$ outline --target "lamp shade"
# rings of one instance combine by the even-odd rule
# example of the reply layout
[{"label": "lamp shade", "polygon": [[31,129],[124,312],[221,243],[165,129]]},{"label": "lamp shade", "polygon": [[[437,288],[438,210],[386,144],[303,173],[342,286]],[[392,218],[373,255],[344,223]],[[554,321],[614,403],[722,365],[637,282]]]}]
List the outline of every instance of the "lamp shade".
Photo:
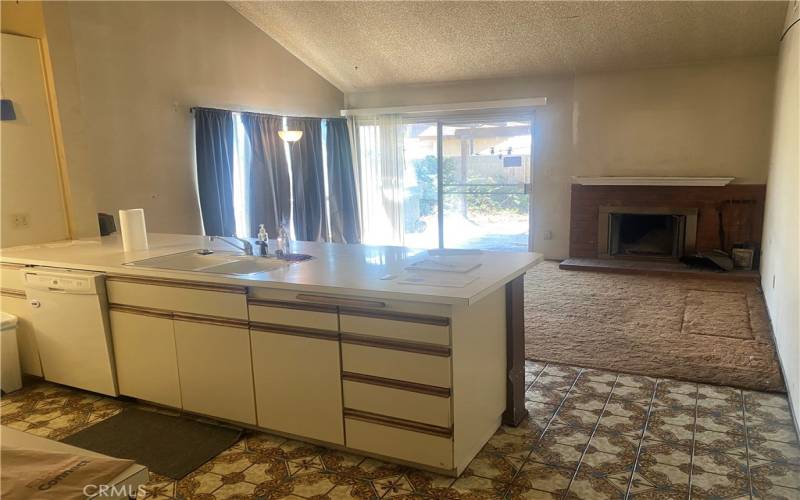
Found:
[{"label": "lamp shade", "polygon": [[278,133],[279,137],[286,142],[290,142],[289,143],[298,141],[303,135],[303,131],[295,130],[279,130]]}]

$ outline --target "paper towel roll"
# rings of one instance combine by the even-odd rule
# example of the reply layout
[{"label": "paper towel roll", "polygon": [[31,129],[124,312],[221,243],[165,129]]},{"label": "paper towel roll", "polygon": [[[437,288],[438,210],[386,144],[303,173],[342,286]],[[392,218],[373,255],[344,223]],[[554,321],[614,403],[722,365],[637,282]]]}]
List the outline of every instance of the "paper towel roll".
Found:
[{"label": "paper towel roll", "polygon": [[148,244],[144,213],[143,209],[129,209],[127,210],[119,210],[120,230],[122,236],[123,248],[125,252],[144,250],[149,248]]}]

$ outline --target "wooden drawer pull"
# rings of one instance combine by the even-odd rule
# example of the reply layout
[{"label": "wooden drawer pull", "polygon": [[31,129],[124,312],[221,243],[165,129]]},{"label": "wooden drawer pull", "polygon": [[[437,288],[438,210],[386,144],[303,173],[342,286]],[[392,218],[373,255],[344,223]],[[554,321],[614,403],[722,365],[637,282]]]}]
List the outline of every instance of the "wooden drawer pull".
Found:
[{"label": "wooden drawer pull", "polygon": [[452,437],[452,428],[448,428],[401,419],[348,408],[344,408],[343,413],[345,418],[353,419],[417,432],[429,434],[436,436],[448,438]]},{"label": "wooden drawer pull", "polygon": [[396,321],[416,323],[424,324],[428,325],[446,327],[450,325],[450,319],[446,317],[420,315],[408,313],[401,313],[389,311],[373,311],[351,308],[341,308],[340,313],[348,315],[355,316]]},{"label": "wooden drawer pull", "polygon": [[342,380],[346,380],[354,382],[374,385],[384,387],[403,390],[428,395],[445,398],[449,398],[451,394],[450,388],[429,385],[406,381],[375,376],[344,371],[342,373]]},{"label": "wooden drawer pull", "polygon": [[27,294],[22,290],[11,289],[7,288],[2,288],[4,289],[0,289],[0,295],[16,298],[25,299]]},{"label": "wooden drawer pull", "polygon": [[451,356],[451,350],[449,347],[390,339],[347,333],[341,333],[341,342],[379,348],[403,351],[434,356],[447,357]]},{"label": "wooden drawer pull", "polygon": [[362,299],[357,299],[327,296],[323,295],[307,294],[301,294],[296,295],[297,300],[342,306],[363,307],[383,308],[386,307],[386,303],[381,301],[374,301]]},{"label": "wooden drawer pull", "polygon": [[322,330],[305,328],[293,327],[282,325],[263,323],[258,323],[250,322],[250,330],[268,333],[272,333],[312,338],[337,341],[339,338],[339,333],[335,331]]},{"label": "wooden drawer pull", "polygon": [[320,312],[325,312],[335,314],[337,313],[337,308],[335,305],[325,304],[310,304],[276,300],[258,299],[249,298],[248,301],[248,305],[253,306],[269,307]]},{"label": "wooden drawer pull", "polygon": [[250,325],[247,320],[240,320],[220,317],[174,312],[172,318],[176,321],[180,321],[197,323],[210,324],[228,327],[248,329]]},{"label": "wooden drawer pull", "polygon": [[118,304],[109,304],[109,310],[114,311],[131,314],[140,315],[172,320],[173,318],[173,312],[157,309],[143,308]]},{"label": "wooden drawer pull", "polygon": [[24,264],[10,263],[4,262],[0,262],[0,268],[17,269],[21,269],[29,266]]}]

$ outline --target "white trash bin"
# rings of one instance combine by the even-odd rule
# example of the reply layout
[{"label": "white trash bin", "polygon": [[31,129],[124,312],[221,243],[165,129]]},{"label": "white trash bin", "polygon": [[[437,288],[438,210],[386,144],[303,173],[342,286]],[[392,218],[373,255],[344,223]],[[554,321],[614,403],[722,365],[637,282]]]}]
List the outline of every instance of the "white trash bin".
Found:
[{"label": "white trash bin", "polygon": [[17,317],[4,312],[0,312],[0,361],[2,364],[0,367],[0,386],[5,393],[16,391],[22,387],[21,372],[16,329],[17,323]]}]

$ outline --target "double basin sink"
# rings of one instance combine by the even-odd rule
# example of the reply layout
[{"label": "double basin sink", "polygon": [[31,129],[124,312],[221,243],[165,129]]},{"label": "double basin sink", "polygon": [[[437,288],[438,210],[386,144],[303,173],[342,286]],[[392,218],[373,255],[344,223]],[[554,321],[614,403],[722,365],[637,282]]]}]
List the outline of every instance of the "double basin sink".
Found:
[{"label": "double basin sink", "polygon": [[156,257],[128,263],[126,265],[138,267],[164,269],[193,272],[233,275],[245,275],[271,271],[288,266],[290,262],[274,257],[249,256],[234,252],[226,252],[216,251],[212,253],[204,253],[201,249]]}]

